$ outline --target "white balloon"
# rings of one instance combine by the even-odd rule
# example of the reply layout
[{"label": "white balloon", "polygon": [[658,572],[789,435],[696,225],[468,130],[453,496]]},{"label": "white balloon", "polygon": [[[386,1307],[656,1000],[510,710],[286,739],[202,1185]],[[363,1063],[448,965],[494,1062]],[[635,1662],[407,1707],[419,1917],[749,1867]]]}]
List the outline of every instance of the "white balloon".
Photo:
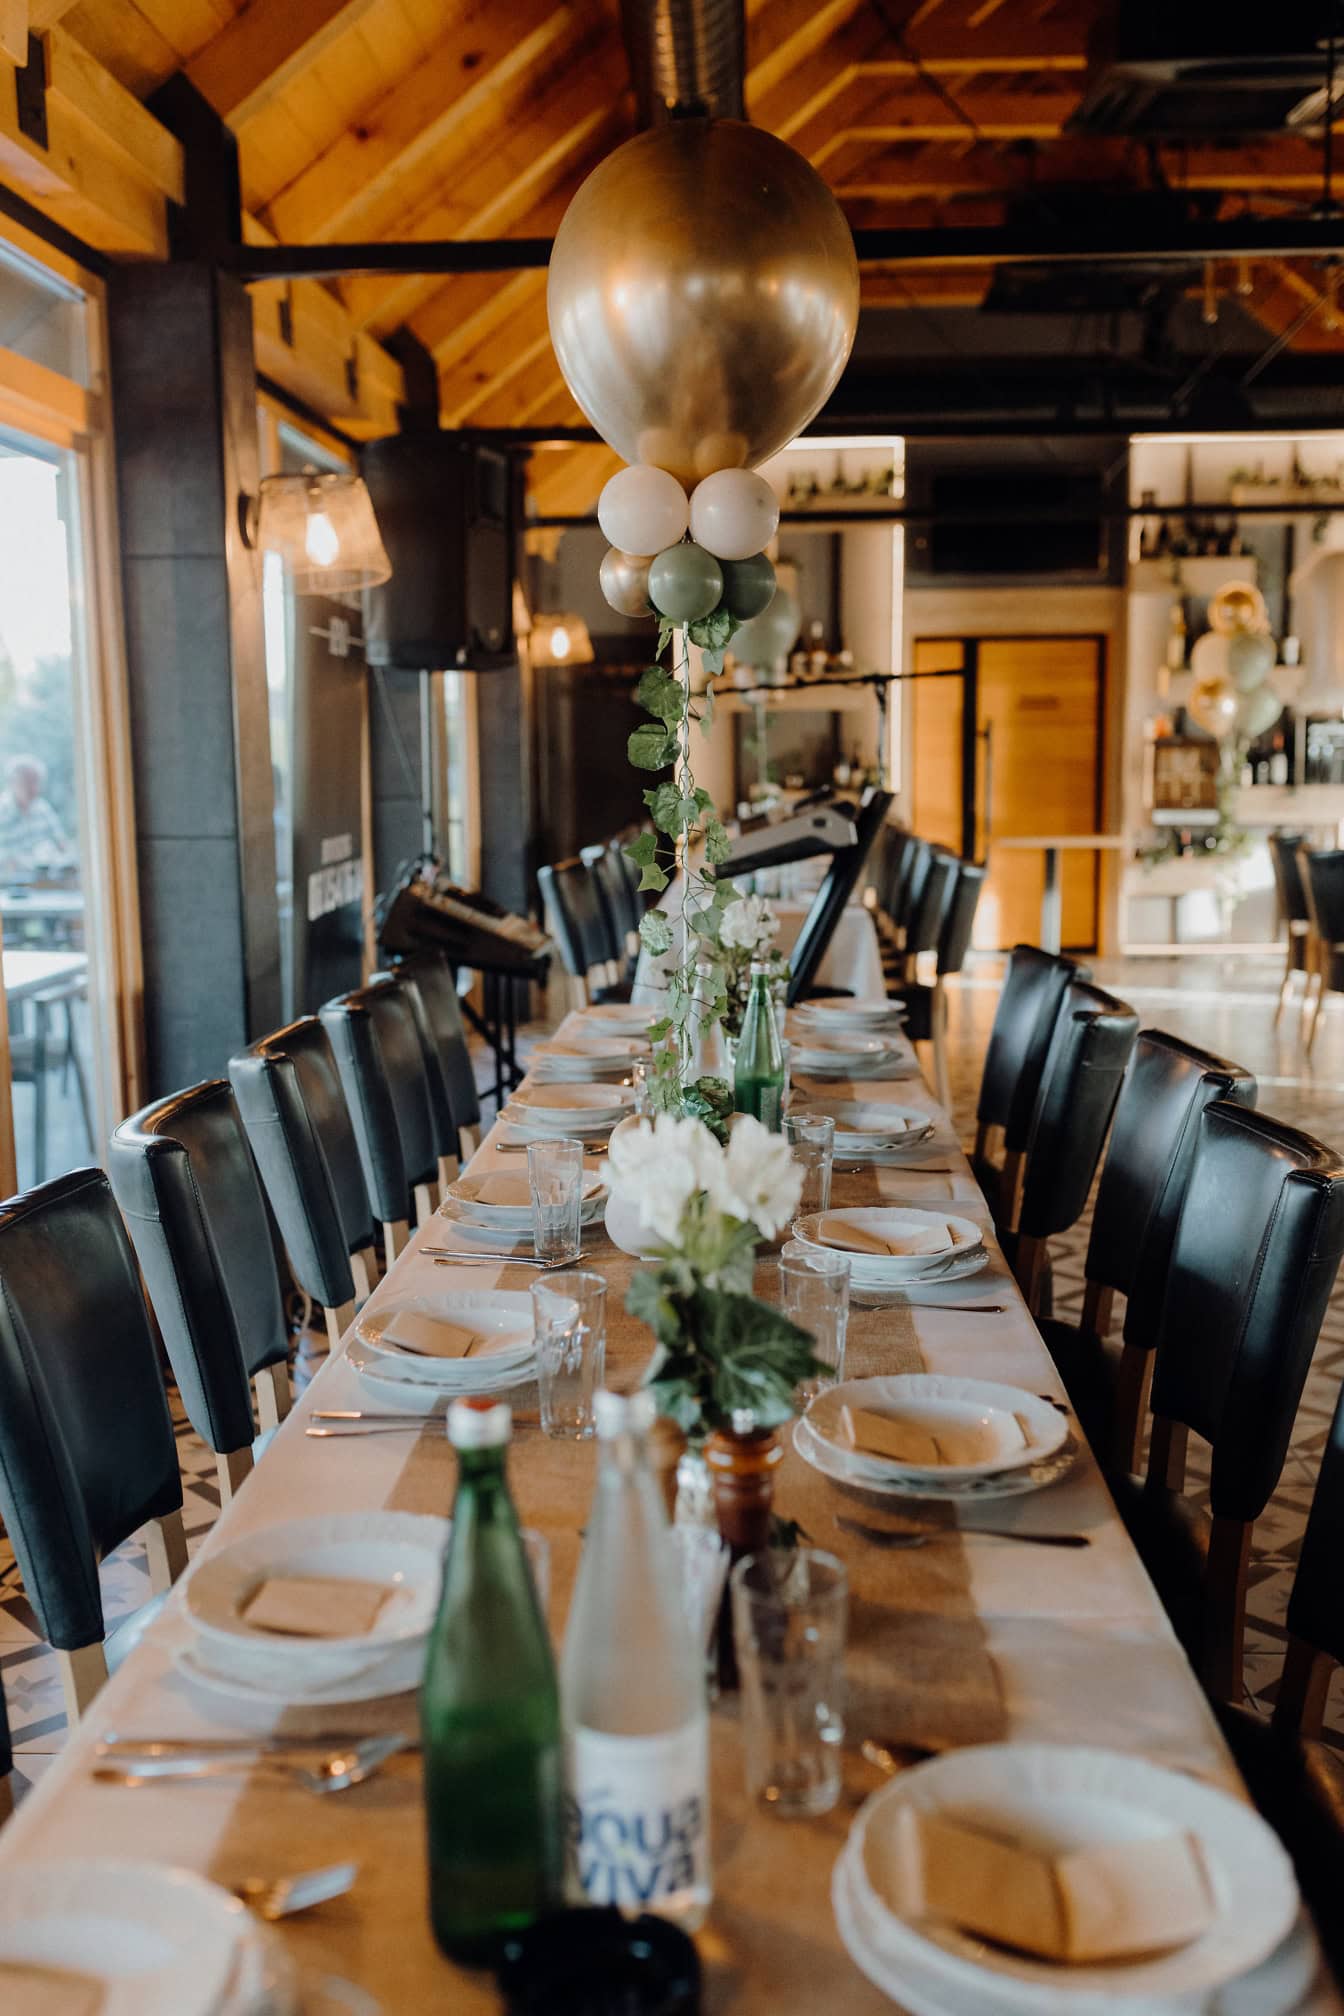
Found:
[{"label": "white balloon", "polygon": [[1242,631],[1227,637],[1228,671],[1234,685],[1242,694],[1249,694],[1265,683],[1273,672],[1277,654],[1274,640],[1269,636],[1253,632]]},{"label": "white balloon", "polygon": [[686,532],[689,518],[688,500],[682,484],[666,470],[638,463],[616,472],[603,487],[598,504],[599,525],[612,546],[629,555],[654,555],[677,543]]},{"label": "white balloon", "polygon": [[762,551],[778,528],[780,506],[770,483],[755,471],[729,467],[705,477],[692,492],[690,503],[690,524],[694,540],[717,558],[733,561],[747,559]]},{"label": "white balloon", "polygon": [[1230,680],[1231,676],[1228,652],[1230,637],[1210,630],[1197,639],[1190,653],[1190,669],[1196,681]]}]

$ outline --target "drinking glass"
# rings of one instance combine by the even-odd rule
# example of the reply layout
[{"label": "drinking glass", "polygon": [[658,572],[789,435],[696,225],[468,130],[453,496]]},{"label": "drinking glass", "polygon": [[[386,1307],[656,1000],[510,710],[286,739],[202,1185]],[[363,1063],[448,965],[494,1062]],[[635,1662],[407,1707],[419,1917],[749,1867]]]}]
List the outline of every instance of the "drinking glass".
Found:
[{"label": "drinking glass", "polygon": [[814,1355],[830,1368],[829,1375],[802,1382],[798,1395],[805,1403],[823,1389],[843,1379],[851,1273],[850,1258],[839,1250],[815,1248],[795,1239],[784,1244],[778,1262],[781,1306],[784,1314],[813,1337]]},{"label": "drinking glass", "polygon": [[828,1211],[830,1205],[835,1131],[835,1120],[831,1115],[800,1112],[784,1114],[783,1133],[792,1150],[793,1159],[803,1170],[803,1187],[798,1208],[800,1216]]},{"label": "drinking glass", "polygon": [[782,1106],[787,1107],[791,1093],[791,1069],[792,1043],[780,1033],[780,1044],[783,1072]]},{"label": "drinking glass", "polygon": [[535,1254],[540,1259],[569,1261],[577,1259],[580,1251],[584,1145],[581,1141],[562,1137],[528,1144],[528,1168],[531,1193]]},{"label": "drinking glass", "polygon": [[643,1057],[632,1062],[630,1080],[634,1097],[634,1112],[637,1116],[646,1117],[652,1114],[651,1078],[653,1069],[652,1060]]},{"label": "drinking glass", "polygon": [[768,1549],[737,1562],[730,1579],[735,1645],[740,1677],[747,1790],[752,1798],[785,1817],[809,1817],[831,1810],[840,1796],[844,1669],[849,1585],[844,1567],[835,1556],[814,1549]]},{"label": "drinking glass", "polygon": [[532,1284],[531,1292],[538,1363],[541,1429],[545,1436],[562,1439],[587,1439],[593,1435],[592,1400],[595,1389],[602,1384],[605,1354],[605,1279],[596,1274],[575,1269]]}]

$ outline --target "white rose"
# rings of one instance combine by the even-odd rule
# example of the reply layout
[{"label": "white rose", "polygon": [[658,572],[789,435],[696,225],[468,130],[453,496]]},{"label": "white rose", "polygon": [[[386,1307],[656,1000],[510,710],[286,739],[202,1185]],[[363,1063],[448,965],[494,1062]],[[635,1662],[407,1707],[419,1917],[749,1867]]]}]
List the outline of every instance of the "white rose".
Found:
[{"label": "white rose", "polygon": [[679,1236],[682,1214],[692,1195],[708,1187],[723,1153],[713,1135],[697,1120],[661,1113],[652,1124],[646,1119],[613,1135],[601,1173],[611,1190],[635,1202],[645,1227],[665,1243],[674,1244]]},{"label": "white rose", "polygon": [[753,1222],[764,1237],[772,1237],[791,1221],[801,1197],[803,1174],[787,1142],[748,1114],[734,1119],[726,1153],[710,1193],[717,1207],[741,1219]]},{"label": "white rose", "polygon": [[764,898],[752,896],[739,899],[725,910],[720,927],[720,943],[731,949],[746,951],[759,951],[769,944],[779,933],[780,921]]}]

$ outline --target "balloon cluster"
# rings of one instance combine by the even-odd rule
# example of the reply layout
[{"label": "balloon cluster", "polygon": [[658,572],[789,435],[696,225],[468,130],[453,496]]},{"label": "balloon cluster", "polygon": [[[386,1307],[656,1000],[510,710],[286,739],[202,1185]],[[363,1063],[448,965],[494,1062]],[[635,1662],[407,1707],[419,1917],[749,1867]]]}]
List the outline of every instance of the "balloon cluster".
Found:
[{"label": "balloon cluster", "polygon": [[740,625],[761,617],[777,594],[774,568],[762,550],[777,530],[780,506],[771,485],[756,472],[738,467],[720,469],[703,477],[688,494],[682,483],[666,469],[641,463],[621,470],[606,483],[598,503],[599,523],[611,546],[599,569],[602,591],[609,605],[621,615],[636,617],[655,614],[682,628],[714,621],[713,641],[720,644]]},{"label": "balloon cluster", "polygon": [[1282,712],[1283,702],[1270,683],[1278,654],[1269,631],[1264,598],[1252,584],[1229,583],[1211,599],[1209,611],[1210,630],[1196,642],[1190,658],[1194,685],[1186,705],[1188,713],[1206,732],[1220,740],[1232,734],[1249,743],[1268,731]]}]

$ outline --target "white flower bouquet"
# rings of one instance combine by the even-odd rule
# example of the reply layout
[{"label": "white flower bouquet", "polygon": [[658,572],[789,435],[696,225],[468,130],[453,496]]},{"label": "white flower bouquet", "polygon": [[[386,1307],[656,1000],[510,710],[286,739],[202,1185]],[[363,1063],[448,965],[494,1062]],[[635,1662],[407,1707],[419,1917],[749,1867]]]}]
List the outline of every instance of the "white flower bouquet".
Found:
[{"label": "white flower bouquet", "polygon": [[766,899],[753,895],[739,898],[724,909],[719,928],[720,959],[726,1002],[724,1026],[729,1035],[740,1035],[749,989],[751,964],[758,961],[768,961],[772,970],[772,981],[786,980],[790,969],[787,959],[772,948],[780,930],[780,919]]}]

